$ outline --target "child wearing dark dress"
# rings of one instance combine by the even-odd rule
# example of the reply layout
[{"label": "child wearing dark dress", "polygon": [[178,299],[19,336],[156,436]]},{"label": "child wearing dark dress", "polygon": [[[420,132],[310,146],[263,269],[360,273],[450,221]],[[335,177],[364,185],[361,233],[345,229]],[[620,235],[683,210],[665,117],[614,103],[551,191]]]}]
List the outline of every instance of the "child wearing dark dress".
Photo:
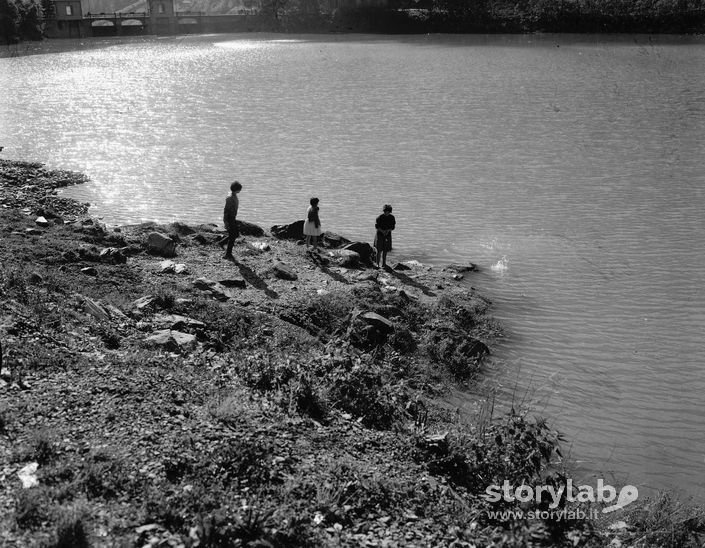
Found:
[{"label": "child wearing dark dress", "polygon": [[387,267],[386,262],[387,252],[391,250],[391,233],[395,228],[396,223],[395,218],[392,214],[392,205],[386,204],[383,208],[383,213],[377,217],[375,224],[376,232],[374,246],[377,250],[376,261],[377,268],[380,266],[380,258],[382,261],[382,267]]}]

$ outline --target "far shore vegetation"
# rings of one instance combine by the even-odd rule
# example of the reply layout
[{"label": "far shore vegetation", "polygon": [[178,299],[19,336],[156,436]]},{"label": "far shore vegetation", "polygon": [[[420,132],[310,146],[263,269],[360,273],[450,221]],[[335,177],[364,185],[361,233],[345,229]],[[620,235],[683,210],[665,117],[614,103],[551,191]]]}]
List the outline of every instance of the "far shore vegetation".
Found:
[{"label": "far shore vegetation", "polygon": [[[341,7],[332,11],[324,0],[263,0],[257,30],[292,32],[367,32],[390,33],[524,33],[541,32],[592,33],[648,33],[696,34],[705,31],[705,2],[701,0],[421,0],[390,0],[385,7],[376,7],[341,3]],[[25,40],[41,40],[43,35],[44,21],[53,17],[53,2],[49,0],[0,0],[0,42],[12,44]]]}]

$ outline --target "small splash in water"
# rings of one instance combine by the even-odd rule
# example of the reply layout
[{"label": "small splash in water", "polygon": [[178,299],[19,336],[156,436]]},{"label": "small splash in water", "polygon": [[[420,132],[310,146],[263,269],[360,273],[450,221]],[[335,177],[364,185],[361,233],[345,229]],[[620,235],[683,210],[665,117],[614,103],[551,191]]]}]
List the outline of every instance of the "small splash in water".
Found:
[{"label": "small splash in water", "polygon": [[506,255],[499,260],[490,267],[492,271],[502,274],[506,273],[508,269],[508,261]]}]

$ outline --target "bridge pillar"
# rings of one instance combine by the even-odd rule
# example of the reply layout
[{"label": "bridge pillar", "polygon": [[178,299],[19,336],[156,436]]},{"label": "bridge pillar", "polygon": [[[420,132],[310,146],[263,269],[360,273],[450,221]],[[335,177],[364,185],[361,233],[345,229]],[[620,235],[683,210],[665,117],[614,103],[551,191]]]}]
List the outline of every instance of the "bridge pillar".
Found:
[{"label": "bridge pillar", "polygon": [[176,34],[178,26],[176,17],[175,0],[148,0],[149,14],[149,34]]}]

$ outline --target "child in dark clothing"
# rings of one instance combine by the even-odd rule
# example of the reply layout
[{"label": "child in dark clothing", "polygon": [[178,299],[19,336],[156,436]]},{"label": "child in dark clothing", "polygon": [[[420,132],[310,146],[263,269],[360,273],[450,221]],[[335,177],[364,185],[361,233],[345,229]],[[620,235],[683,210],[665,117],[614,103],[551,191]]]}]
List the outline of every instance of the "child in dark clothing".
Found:
[{"label": "child in dark clothing", "polygon": [[227,242],[227,249],[223,258],[233,260],[232,250],[234,245],[235,239],[240,236],[236,219],[239,206],[239,200],[237,194],[242,190],[242,186],[237,180],[231,184],[231,195],[227,197],[224,209],[223,221],[228,235],[218,242],[221,247]]},{"label": "child in dark clothing", "polygon": [[382,259],[382,267],[386,267],[386,261],[387,253],[391,248],[391,233],[395,228],[395,218],[392,214],[392,205],[386,204],[383,208],[383,213],[377,217],[375,224],[376,232],[374,242],[374,246],[377,250],[376,263],[379,268],[380,258]]}]

